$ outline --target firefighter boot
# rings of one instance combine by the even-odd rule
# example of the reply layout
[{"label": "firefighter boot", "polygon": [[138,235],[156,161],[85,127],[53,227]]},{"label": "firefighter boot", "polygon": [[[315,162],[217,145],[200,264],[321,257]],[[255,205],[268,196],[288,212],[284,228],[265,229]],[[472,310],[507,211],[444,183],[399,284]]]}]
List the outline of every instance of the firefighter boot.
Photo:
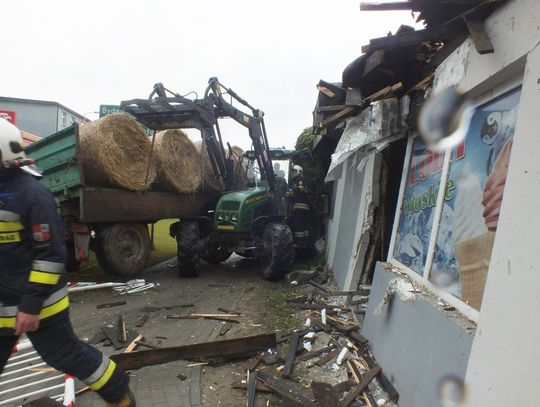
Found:
[{"label": "firefighter boot", "polygon": [[106,402],[105,407],[136,407],[136,403],[134,395],[132,393],[128,387],[127,391],[124,395],[121,400],[115,403],[110,402]]}]

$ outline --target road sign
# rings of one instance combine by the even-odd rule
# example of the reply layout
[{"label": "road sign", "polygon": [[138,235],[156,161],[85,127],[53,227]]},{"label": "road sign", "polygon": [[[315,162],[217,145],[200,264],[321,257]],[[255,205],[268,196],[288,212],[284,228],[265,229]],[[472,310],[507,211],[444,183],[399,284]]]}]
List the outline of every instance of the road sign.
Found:
[{"label": "road sign", "polygon": [[[101,118],[107,115],[114,113],[124,113],[128,114],[118,105],[100,105],[99,110],[99,118]],[[141,125],[141,126],[148,136],[152,136],[153,135],[153,131],[142,124]]]}]

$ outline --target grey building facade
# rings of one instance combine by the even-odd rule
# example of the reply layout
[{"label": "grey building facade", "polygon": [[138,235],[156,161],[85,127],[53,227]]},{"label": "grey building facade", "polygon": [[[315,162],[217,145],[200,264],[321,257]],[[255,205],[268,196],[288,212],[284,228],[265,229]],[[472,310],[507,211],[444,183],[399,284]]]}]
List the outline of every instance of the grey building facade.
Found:
[{"label": "grey building facade", "polygon": [[0,96],[0,114],[14,122],[20,129],[41,137],[46,137],[61,130],[70,126],[74,123],[78,123],[88,121],[84,116],[68,108],[57,102],[5,97]]}]

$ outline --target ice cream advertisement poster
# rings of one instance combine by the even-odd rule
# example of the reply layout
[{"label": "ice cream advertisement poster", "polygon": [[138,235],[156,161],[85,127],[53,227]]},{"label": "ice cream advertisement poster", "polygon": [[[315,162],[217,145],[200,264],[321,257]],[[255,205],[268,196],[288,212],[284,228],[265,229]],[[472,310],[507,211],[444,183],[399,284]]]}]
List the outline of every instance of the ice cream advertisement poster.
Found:
[{"label": "ice cream advertisement poster", "polygon": [[464,143],[452,151],[448,181],[455,189],[451,199],[445,200],[442,212],[430,278],[434,283],[468,302],[472,306],[479,309],[489,265],[494,238],[497,227],[514,133],[521,89],[519,88],[503,95],[477,108]]},{"label": "ice cream advertisement poster", "polygon": [[[451,151],[449,174],[445,184],[445,194],[430,276],[430,280],[436,285],[461,298],[475,308],[479,310],[499,216],[512,144],[521,89],[516,89],[476,108],[465,141]],[[411,160],[408,171],[394,253],[394,258],[418,273],[423,274],[426,261],[443,164],[443,156],[428,149],[419,136],[413,140]]]},{"label": "ice cream advertisement poster", "polygon": [[415,137],[412,144],[412,150],[402,205],[400,220],[393,257],[411,269],[422,275],[426,261],[427,253],[431,231],[433,226],[435,208],[437,200],[444,160],[444,154],[431,151],[420,137]]}]

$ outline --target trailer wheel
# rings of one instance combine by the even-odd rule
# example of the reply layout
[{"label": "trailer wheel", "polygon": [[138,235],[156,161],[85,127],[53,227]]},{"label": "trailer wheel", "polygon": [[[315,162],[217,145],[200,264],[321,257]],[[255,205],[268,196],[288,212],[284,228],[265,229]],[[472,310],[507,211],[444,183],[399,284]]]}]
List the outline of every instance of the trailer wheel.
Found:
[{"label": "trailer wheel", "polygon": [[178,273],[179,277],[188,278],[193,278],[198,276],[200,272],[199,267],[199,252],[198,248],[199,236],[199,229],[197,221],[181,221],[178,226],[176,238],[177,244]]},{"label": "trailer wheel", "polygon": [[98,263],[105,272],[123,277],[130,278],[136,275],[142,271],[146,265],[151,252],[151,244],[148,231],[146,224],[134,223],[118,223],[104,227],[98,234],[96,240],[95,251]]},{"label": "trailer wheel", "polygon": [[275,223],[270,223],[265,227],[263,241],[265,254],[262,259],[264,267],[263,274],[264,278],[271,281],[278,281],[290,272],[293,262],[294,253],[293,244],[293,238],[292,233],[288,225]]}]

